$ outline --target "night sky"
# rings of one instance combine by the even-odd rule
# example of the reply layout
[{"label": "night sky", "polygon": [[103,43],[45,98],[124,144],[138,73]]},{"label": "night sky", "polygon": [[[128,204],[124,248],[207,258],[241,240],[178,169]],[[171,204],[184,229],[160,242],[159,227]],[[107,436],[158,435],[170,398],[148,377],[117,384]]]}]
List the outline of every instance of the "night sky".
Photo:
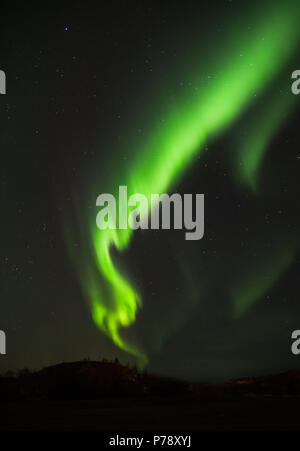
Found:
[{"label": "night sky", "polygon": [[[0,96],[1,166],[0,328],[7,335],[7,356],[0,356],[0,372],[25,368],[38,368],[66,361],[117,357],[124,363],[137,364],[136,356],[120,349],[94,321],[90,304],[91,283],[95,282],[107,297],[105,301],[108,310],[112,304],[110,287],[96,268],[92,225],[96,228],[96,197],[103,192],[115,192],[119,186],[135,179],[167,178],[167,169],[156,172],[161,156],[172,159],[167,143],[182,142],[180,152],[188,157],[167,186],[169,193],[205,193],[205,238],[197,242],[185,242],[184,231],[137,231],[122,253],[112,248],[111,255],[115,265],[140,295],[142,304],[129,328],[120,331],[121,337],[148,356],[148,371],[193,380],[214,380],[271,373],[300,367],[300,358],[291,354],[291,333],[300,328],[299,277],[299,175],[300,165],[299,98],[291,93],[291,73],[300,67],[300,43],[298,30],[289,25],[290,15],[299,25],[300,7],[293,1],[284,2],[276,23],[273,1],[236,2],[223,0],[207,2],[105,2],[97,7],[88,2],[74,2],[54,7],[6,4],[0,9],[0,67],[7,75],[7,94]],[[203,124],[206,132],[197,152],[188,150],[188,137]],[[242,58],[248,59],[252,77],[238,68]],[[258,58],[265,44],[271,51]]]}]

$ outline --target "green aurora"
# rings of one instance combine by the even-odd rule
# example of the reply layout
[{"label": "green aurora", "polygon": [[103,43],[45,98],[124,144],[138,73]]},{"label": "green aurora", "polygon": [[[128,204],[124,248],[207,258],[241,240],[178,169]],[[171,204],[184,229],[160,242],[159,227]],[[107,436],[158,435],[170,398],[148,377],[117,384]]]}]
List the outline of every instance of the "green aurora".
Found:
[{"label": "green aurora", "polygon": [[[209,48],[209,52],[214,52],[216,67],[205,66],[205,55],[198,55],[202,65],[202,72],[213,73],[212,80],[204,86],[197,76],[189,76],[197,90],[179,90],[177,102],[166,108],[163,122],[156,121],[151,133],[121,179],[111,174],[111,193],[116,195],[120,185],[128,186],[128,194],[141,193],[150,199],[151,194],[169,192],[182,177],[195,158],[203,152],[208,139],[214,139],[231,126],[261,96],[271,83],[276,81],[296,50],[299,42],[299,14],[296,7],[283,3],[279,6],[272,6],[270,10],[259,13],[256,27],[243,36],[233,34],[226,42],[218,43],[217,49]],[[141,297],[130,281],[121,274],[112,259],[112,249],[122,252],[128,249],[133,235],[132,230],[98,230],[96,226],[96,207],[89,219],[89,233],[92,238],[90,248],[85,251],[89,262],[83,269],[77,261],[76,266],[83,293],[89,303],[94,322],[118,347],[136,357],[141,368],[147,364],[147,356],[138,346],[123,337],[122,330],[132,325],[136,320],[138,310],[142,305]],[[288,91],[289,85],[287,80],[284,93],[261,108],[250,129],[250,139],[240,140],[232,158],[237,180],[255,194],[259,192],[259,171],[266,151],[274,135],[293,107],[294,98]],[[249,291],[248,283],[254,285],[252,280],[233,290],[233,301],[236,317],[244,314],[280,276],[292,259],[289,249],[284,252],[285,259],[281,258],[283,250],[279,248],[278,255],[270,262],[272,274],[267,282],[261,282],[257,288]],[[141,210],[141,219],[150,213]],[[72,255],[72,261],[78,258]]]}]

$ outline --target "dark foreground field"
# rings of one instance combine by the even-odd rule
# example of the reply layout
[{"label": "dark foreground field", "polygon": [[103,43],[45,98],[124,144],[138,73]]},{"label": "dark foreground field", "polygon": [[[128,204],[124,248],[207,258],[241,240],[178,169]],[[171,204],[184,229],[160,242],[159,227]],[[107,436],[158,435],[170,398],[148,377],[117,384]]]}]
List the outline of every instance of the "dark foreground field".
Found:
[{"label": "dark foreground field", "polygon": [[300,430],[300,398],[286,397],[269,397],[255,398],[247,397],[245,398],[231,398],[215,400],[191,401],[179,399],[169,403],[153,402],[140,402],[128,400],[120,402],[114,401],[75,401],[53,402],[11,403],[2,405],[1,418],[1,430],[84,430],[115,431],[119,432],[136,430],[145,431],[187,431],[228,430]]},{"label": "dark foreground field", "polygon": [[300,372],[296,371],[263,377],[229,381],[221,384],[202,383],[194,384],[140,373],[136,370],[125,367],[116,362],[78,362],[71,364],[62,364],[33,373],[23,372],[16,377],[11,375],[0,378],[0,430],[92,430],[121,432],[130,431],[178,432],[216,430],[300,430]]}]

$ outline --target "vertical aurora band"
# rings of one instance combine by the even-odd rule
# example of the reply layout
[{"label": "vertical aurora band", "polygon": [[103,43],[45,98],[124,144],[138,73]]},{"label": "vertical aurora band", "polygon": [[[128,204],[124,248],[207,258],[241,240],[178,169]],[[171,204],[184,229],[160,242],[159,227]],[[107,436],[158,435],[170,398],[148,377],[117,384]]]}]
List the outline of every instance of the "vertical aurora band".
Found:
[{"label": "vertical aurora band", "polygon": [[[166,120],[154,129],[135,161],[130,168],[126,180],[114,180],[114,187],[111,192],[116,194],[120,184],[128,186],[128,196],[137,193],[142,193],[150,200],[151,194],[168,192],[184,173],[196,155],[200,154],[207,139],[215,137],[228,128],[277,76],[294,52],[298,43],[298,10],[284,3],[265,12],[266,16],[258,21],[258,25],[247,38],[233,35],[226,47],[218,50],[219,57],[217,73],[210,84],[203,89],[188,91],[184,94],[180,94],[176,108],[169,108],[165,116]],[[111,230],[101,231],[96,228],[95,217],[90,225],[94,261],[83,275],[82,270],[78,270],[83,291],[90,304],[93,318],[97,326],[120,348],[137,357],[141,367],[147,363],[147,357],[138,347],[122,337],[122,329],[130,326],[135,322],[138,309],[141,304],[140,296],[113,263],[111,251],[114,246],[118,251],[125,251],[129,246],[133,232],[129,230]],[[259,164],[262,158],[264,141],[268,140],[273,127],[267,122],[258,133],[266,133],[266,139],[261,138],[258,145],[245,146],[245,158],[247,169],[241,169],[240,177],[246,179],[251,186],[255,183]],[[275,111],[270,123],[278,125],[278,115]],[[193,85],[201,84],[200,78],[193,77]],[[149,211],[141,211],[141,217],[145,218]],[[280,102],[273,107],[280,109]]]}]

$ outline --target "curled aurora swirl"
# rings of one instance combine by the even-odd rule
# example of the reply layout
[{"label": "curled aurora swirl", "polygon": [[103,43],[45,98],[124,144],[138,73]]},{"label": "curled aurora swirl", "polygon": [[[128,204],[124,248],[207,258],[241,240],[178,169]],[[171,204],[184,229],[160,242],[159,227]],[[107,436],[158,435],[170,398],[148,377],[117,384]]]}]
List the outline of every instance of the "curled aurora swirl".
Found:
[{"label": "curled aurora swirl", "polygon": [[[202,154],[207,139],[217,137],[235,122],[241,115],[264,91],[278,76],[296,50],[299,40],[299,14],[297,8],[286,2],[282,2],[280,6],[274,6],[258,18],[257,26],[244,36],[238,36],[233,32],[232,37],[227,44],[222,42],[215,53],[218,63],[213,79],[205,87],[201,88],[201,77],[192,77],[193,85],[199,85],[201,89],[181,91],[176,107],[170,107],[164,117],[165,121],[154,127],[150,136],[129,168],[126,179],[113,180],[111,193],[117,194],[120,185],[127,185],[129,195],[142,192],[149,200],[152,193],[167,193],[183,175],[195,157]],[[112,247],[121,253],[129,248],[133,232],[129,230],[98,230],[96,226],[96,207],[95,214],[92,218],[89,226],[91,235],[90,262],[85,269],[76,264],[83,293],[89,302],[94,322],[118,347],[136,357],[141,368],[147,364],[147,357],[141,349],[122,336],[122,329],[131,326],[136,320],[138,310],[142,303],[141,297],[129,281],[119,272],[112,259]],[[251,130],[251,137],[249,141],[239,143],[238,150],[235,154],[236,161],[242,161],[243,165],[236,165],[236,175],[241,182],[256,192],[259,169],[267,145],[286,115],[280,113],[282,106],[287,115],[293,101],[277,99],[266,106],[266,110]],[[150,212],[141,210],[141,218],[145,218]],[[239,49],[244,49],[241,56]],[[245,304],[252,303],[246,299]]]}]

